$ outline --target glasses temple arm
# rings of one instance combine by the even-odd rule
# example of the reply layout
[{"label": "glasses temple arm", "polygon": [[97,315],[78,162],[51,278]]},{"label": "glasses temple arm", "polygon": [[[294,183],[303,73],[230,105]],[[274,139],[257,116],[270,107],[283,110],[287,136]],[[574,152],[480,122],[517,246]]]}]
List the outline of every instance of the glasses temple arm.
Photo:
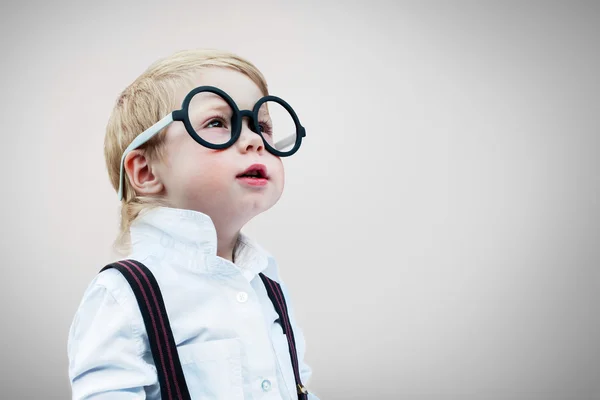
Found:
[{"label": "glasses temple arm", "polygon": [[147,142],[158,133],[168,125],[173,122],[173,114],[171,113],[165,117],[137,136],[125,150],[122,156],[120,166],[119,188],[118,195],[119,201],[121,201],[123,197],[124,175],[124,160],[128,153],[137,148],[141,146]]},{"label": "glasses temple arm", "polygon": [[296,135],[292,135],[285,138],[283,139],[274,144],[274,147],[278,150],[279,150],[290,145],[294,144],[296,140]]}]

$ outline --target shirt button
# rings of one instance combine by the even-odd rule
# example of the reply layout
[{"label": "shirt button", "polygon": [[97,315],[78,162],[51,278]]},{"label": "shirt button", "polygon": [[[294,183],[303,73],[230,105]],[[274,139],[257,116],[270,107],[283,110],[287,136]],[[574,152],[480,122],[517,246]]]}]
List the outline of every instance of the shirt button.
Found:
[{"label": "shirt button", "polygon": [[237,295],[237,301],[241,303],[243,303],[247,301],[248,299],[248,294],[245,292],[239,292]]},{"label": "shirt button", "polygon": [[264,380],[261,385],[263,391],[267,392],[271,390],[271,382],[268,380]]}]

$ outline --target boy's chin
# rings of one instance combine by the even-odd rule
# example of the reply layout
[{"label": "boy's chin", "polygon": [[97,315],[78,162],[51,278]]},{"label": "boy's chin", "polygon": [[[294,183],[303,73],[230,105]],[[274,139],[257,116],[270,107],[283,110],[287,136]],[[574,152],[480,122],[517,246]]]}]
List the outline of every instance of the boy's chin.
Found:
[{"label": "boy's chin", "polygon": [[223,201],[208,207],[205,205],[192,205],[190,208],[208,215],[213,219],[218,219],[218,220],[236,225],[244,225],[259,214],[263,213],[273,207],[279,199],[256,198],[251,200],[247,198],[236,201]]},{"label": "boy's chin", "polygon": [[239,228],[257,216],[272,208],[278,202],[281,195],[276,195],[273,193],[256,193],[237,196],[225,196],[221,198],[213,198],[206,202],[207,199],[190,199],[184,207],[180,207],[200,212],[209,216],[215,223],[217,220],[220,225],[225,224],[230,224]]},{"label": "boy's chin", "polygon": [[245,219],[249,220],[273,207],[276,203],[278,199],[269,199],[263,198],[261,199],[247,199],[248,201],[242,202],[234,213]]}]

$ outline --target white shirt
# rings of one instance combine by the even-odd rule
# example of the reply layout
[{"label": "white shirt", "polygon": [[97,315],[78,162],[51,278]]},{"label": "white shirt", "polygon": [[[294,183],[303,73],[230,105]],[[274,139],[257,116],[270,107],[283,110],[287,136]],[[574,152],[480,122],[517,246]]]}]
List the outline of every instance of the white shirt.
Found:
[{"label": "white shirt", "polygon": [[[160,207],[141,214],[131,225],[132,253],[125,258],[138,260],[151,270],[161,290],[188,388],[193,399],[211,399],[228,400],[243,399],[264,400],[297,399],[296,386],[287,341],[259,273],[279,282],[285,296],[296,343],[301,379],[305,386],[311,375],[311,368],[304,363],[305,343],[302,331],[295,322],[293,308],[287,288],[280,278],[274,257],[241,233],[234,264],[216,255],[217,237],[212,220],[207,215],[194,211]],[[159,399],[159,385],[142,316],[133,292],[126,279],[114,268],[97,275],[87,288],[71,325],[68,341],[69,370],[73,399]],[[309,400],[319,400],[311,392]]]}]

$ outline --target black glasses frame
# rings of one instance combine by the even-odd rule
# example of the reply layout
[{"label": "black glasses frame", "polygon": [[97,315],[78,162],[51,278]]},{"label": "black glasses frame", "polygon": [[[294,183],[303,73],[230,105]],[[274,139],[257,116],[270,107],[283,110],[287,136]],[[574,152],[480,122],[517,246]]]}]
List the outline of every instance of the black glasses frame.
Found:
[{"label": "black glasses frame", "polygon": [[[172,112],[173,121],[181,121],[184,125],[188,133],[195,141],[201,145],[211,149],[225,149],[231,146],[238,140],[241,133],[243,117],[249,118],[249,126],[253,132],[260,136],[267,150],[274,155],[280,157],[285,157],[293,155],[300,147],[303,139],[306,135],[306,130],[301,124],[297,115],[291,106],[281,98],[274,96],[265,96],[257,101],[252,110],[240,110],[235,102],[227,93],[220,89],[212,86],[200,86],[190,91],[183,100],[181,109]],[[194,96],[202,92],[210,92],[218,95],[224,99],[231,108],[233,113],[231,119],[231,138],[226,143],[220,144],[214,144],[205,140],[197,134],[190,121],[189,116],[189,106]],[[281,151],[275,147],[277,143],[271,145],[265,138],[260,130],[258,113],[262,105],[268,101],[277,103],[285,108],[292,118],[295,124],[296,130],[296,136],[293,147],[287,151]]]}]

